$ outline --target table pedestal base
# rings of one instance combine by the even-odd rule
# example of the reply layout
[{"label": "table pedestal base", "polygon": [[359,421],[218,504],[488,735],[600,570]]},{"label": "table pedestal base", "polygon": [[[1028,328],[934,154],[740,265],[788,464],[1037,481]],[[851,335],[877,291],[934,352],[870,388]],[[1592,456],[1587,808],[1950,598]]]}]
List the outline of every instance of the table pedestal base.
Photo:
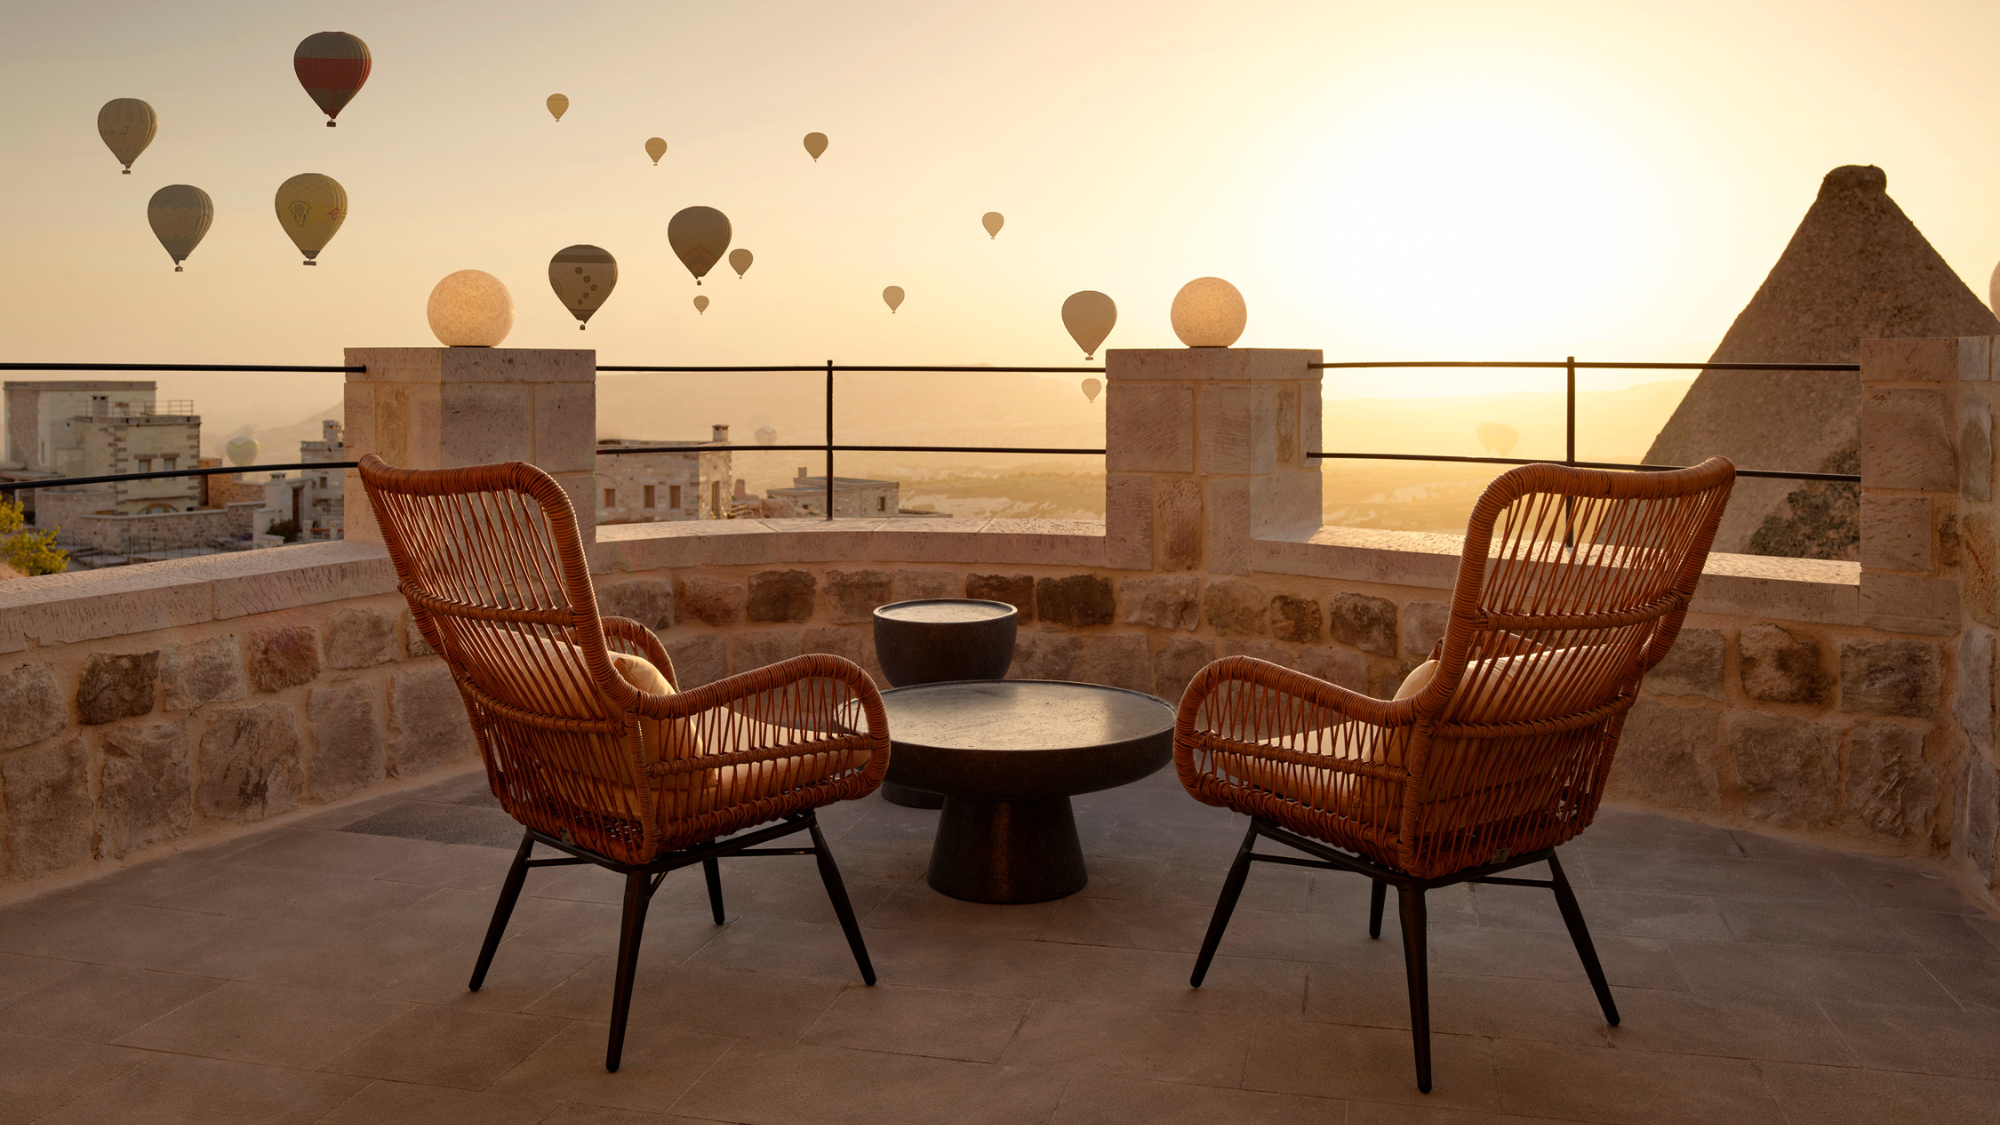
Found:
[{"label": "table pedestal base", "polygon": [[943,807],[944,799],[941,795],[913,788],[889,781],[884,781],[879,790],[883,798],[890,803],[905,807],[923,809],[938,809]]},{"label": "table pedestal base", "polygon": [[964,900],[1001,904],[1033,903],[1061,898],[1076,893],[1088,883],[1070,800],[1066,797],[1038,800],[986,800],[946,796],[927,875],[928,884],[941,893]]}]

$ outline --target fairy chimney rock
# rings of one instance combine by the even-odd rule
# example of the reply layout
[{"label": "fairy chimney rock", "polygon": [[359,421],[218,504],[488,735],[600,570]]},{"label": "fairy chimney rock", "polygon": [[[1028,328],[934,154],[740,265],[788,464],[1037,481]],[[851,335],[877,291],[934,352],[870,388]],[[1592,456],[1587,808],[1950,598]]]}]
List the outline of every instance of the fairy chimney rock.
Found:
[{"label": "fairy chimney rock", "polygon": [[[2000,334],[2000,321],[1959,278],[1887,193],[1884,170],[1873,166],[1842,166],[1824,176],[1818,195],[1780,257],[1711,357],[1711,362],[1857,362],[1861,338],[1985,336]],[[1686,465],[1719,453],[1743,468],[1858,473],[1859,378],[1854,373],[1702,371],[1651,447],[1647,463]],[[1858,491],[1854,486],[1739,479],[1715,542],[1716,550],[1845,559],[1858,558]]]}]

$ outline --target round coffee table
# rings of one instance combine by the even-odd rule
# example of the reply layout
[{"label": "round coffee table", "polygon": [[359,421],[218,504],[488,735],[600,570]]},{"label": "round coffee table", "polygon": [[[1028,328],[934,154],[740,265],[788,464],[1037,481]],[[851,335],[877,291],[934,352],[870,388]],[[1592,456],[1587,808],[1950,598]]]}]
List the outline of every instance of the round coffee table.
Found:
[{"label": "round coffee table", "polygon": [[[1011,665],[1016,641],[1018,610],[1010,603],[971,599],[921,599],[886,604],[873,610],[873,630],[877,660],[888,682],[894,687],[952,681],[1004,679]],[[885,780],[880,791],[885,800],[905,807],[935,809],[943,807],[943,796]]]},{"label": "round coffee table", "polygon": [[1088,881],[1069,796],[1127,784],[1156,772],[1171,760],[1175,708],[1157,697],[1122,689],[1066,681],[956,681],[897,688],[883,693],[892,747],[888,780],[946,796],[926,879],[934,889],[956,898],[987,903],[1030,903],[1065,897],[1081,889]]}]

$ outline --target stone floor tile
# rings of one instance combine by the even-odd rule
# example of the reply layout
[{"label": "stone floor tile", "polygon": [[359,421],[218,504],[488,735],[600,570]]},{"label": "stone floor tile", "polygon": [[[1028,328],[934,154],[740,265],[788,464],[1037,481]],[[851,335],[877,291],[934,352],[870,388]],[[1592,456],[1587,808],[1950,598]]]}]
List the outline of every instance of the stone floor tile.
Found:
[{"label": "stone floor tile", "polygon": [[[504,957],[508,948],[517,943],[528,947],[593,956],[615,953],[618,948],[622,906],[557,900],[538,900],[546,907],[538,916],[510,922],[499,956]],[[663,904],[648,911],[642,937],[641,960],[682,961],[726,932],[727,927],[717,927],[705,906],[700,909]]]},{"label": "stone floor tile", "polygon": [[[1070,898],[1058,903],[1040,941],[1174,951],[1193,954],[1200,948],[1210,920],[1210,910],[1188,902]],[[1304,913],[1257,910],[1238,905],[1219,946],[1233,956],[1309,960],[1316,954],[1314,917]]]},{"label": "stone floor tile", "polygon": [[707,1125],[694,1119],[665,1114],[575,1103],[562,1103],[540,1120],[539,1125]]},{"label": "stone floor tile", "polygon": [[408,1004],[321,991],[241,982],[228,982],[120,1037],[117,1044],[151,1050],[283,1067],[316,1068],[412,1009]]},{"label": "stone floor tile", "polygon": [[1855,1065],[1870,1069],[1897,1070],[1971,1078],[2000,1077],[2000,1011],[1949,1012],[1931,1008],[1913,1008],[1821,1002],[1820,1007],[1852,1048]]},{"label": "stone floor tile", "polygon": [[[1436,971],[1480,975],[1528,977],[1561,981],[1587,981],[1577,948],[1566,931],[1556,933],[1463,926],[1431,926],[1429,938],[1431,965]],[[1687,987],[1667,942],[1657,939],[1592,934],[1593,944],[1611,986],[1678,989]]]},{"label": "stone floor tile", "polygon": [[1953,958],[1986,959],[1992,947],[1967,922],[1963,915],[1916,910],[1830,904],[1810,906],[1796,903],[1727,900],[1722,913],[1736,942],[1799,946],[1815,949],[1880,953],[1907,953]]},{"label": "stone floor tile", "polygon": [[1855,1054],[1814,1000],[1780,995],[1736,995],[1619,988],[1613,992],[1622,1017],[1618,1027],[1606,1029],[1604,1037],[1612,1046],[1658,1053],[1704,1055],[1748,1059],[1767,1059],[1833,1065],[1854,1065]]},{"label": "stone floor tile", "polygon": [[291,827],[327,830],[336,830],[410,799],[410,791],[405,791],[366,798],[323,810],[290,822]]},{"label": "stone floor tile", "polygon": [[1970,960],[1924,957],[1919,959],[1926,971],[1935,979],[1964,1007],[1975,1010],[2000,1011],[2000,960]]},{"label": "stone floor tile", "polygon": [[1506,1113],[1440,1108],[1429,1106],[1357,1101],[1345,1102],[1348,1108],[1347,1125],[1554,1125],[1557,1119],[1520,1116]]},{"label": "stone floor tile", "polygon": [[1051,1125],[1218,1125],[1341,1125],[1348,1121],[1346,1104],[1336,1100],[1149,1080],[1086,1071],[1075,1075],[1066,1088]]},{"label": "stone floor tile", "polygon": [[1828,851],[1822,853],[1822,863],[1860,904],[1906,910],[1977,914],[1980,910],[1960,893],[1943,874],[1910,861],[1847,855]]},{"label": "stone floor tile", "polygon": [[258,867],[313,874],[333,874],[373,878],[431,853],[433,846],[414,840],[294,827],[279,827],[262,834],[260,841],[236,852],[225,861],[230,866]]},{"label": "stone floor tile", "polygon": [[309,875],[276,868],[232,867],[159,900],[158,906],[210,915],[292,920],[359,929],[387,917],[436,892],[435,888],[346,875],[318,873]]},{"label": "stone floor tile", "polygon": [[0,1097],[0,1125],[24,1125],[73,1101],[147,1060],[145,1052],[91,1043],[0,1032]]},{"label": "stone floor tile", "polygon": [[[1580,908],[1593,935],[1668,938],[1699,941],[1728,941],[1732,935],[1713,897],[1585,888],[1577,891]],[[1566,929],[1551,891],[1498,885],[1471,885],[1478,926],[1566,933]]]},{"label": "stone floor tile", "polygon": [[1833,952],[1786,946],[1754,946],[1735,943],[1672,942],[1672,951],[1689,989],[1696,993],[1746,996],[1777,995],[1819,999],[1918,1006],[1957,1007],[1953,998],[1913,956],[1906,955]]},{"label": "stone floor tile", "polygon": [[[728,1036],[794,1041],[804,1035],[852,980],[820,979],[716,967],[702,964],[667,965],[642,959],[635,981],[629,1019],[630,1026],[658,1026]],[[615,973],[615,958],[607,956],[591,962],[527,1008],[530,1013],[599,1022],[608,1020]]]},{"label": "stone floor tile", "polygon": [[[450,940],[482,940],[491,922],[498,895],[498,886],[492,888],[466,889],[451,887],[432,888],[432,892],[401,910],[370,924],[370,929],[396,927],[431,933]],[[522,895],[509,918],[509,933],[517,925],[524,928],[533,925],[556,907],[552,901]]]},{"label": "stone floor tile", "polygon": [[2000,1082],[1886,1071],[1765,1062],[1758,1065],[1767,1088],[1783,1108],[1788,1125],[1991,1125],[1995,1118],[1995,1107],[2000,1105]]},{"label": "stone floor tile", "polygon": [[1729,830],[1640,811],[1605,807],[1600,810],[1593,823],[1579,836],[1564,846],[1579,852],[1626,850],[1650,853],[1669,852],[1679,855],[1740,857],[1742,852]]},{"label": "stone floor tile", "polygon": [[1588,874],[1594,888],[1713,896],[1719,899],[1744,898],[1774,901],[1854,902],[1852,893],[1831,870],[1815,862],[1718,857],[1634,851],[1604,851],[1585,854],[1577,866]]},{"label": "stone floor tile", "polygon": [[[1587,982],[1581,978],[1568,985],[1525,978],[1431,973],[1429,999],[1432,1030],[1445,1034],[1512,1038],[1595,1046],[1605,1045],[1610,1028]],[[1410,1026],[1407,981],[1398,965],[1396,972],[1330,981],[1315,976],[1304,1014],[1308,1020],[1407,1030]],[[1626,992],[1614,989],[1614,999]]]},{"label": "stone floor tile", "polygon": [[249,918],[237,920],[222,933],[163,962],[162,968],[177,973],[368,995],[380,989],[396,966],[435,957],[451,944],[445,938],[420,931],[376,929],[354,930],[315,922]]},{"label": "stone floor tile", "polygon": [[61,896],[144,905],[205,879],[221,869],[222,861],[213,857],[208,848],[168,856],[134,865],[61,891]]},{"label": "stone floor tile", "polygon": [[1169,865],[1166,861],[1139,857],[1121,857],[1094,855],[1087,858],[1087,884],[1078,893],[1078,897],[1107,898],[1153,898]]},{"label": "stone floor tile", "polygon": [[571,1022],[542,1016],[417,1005],[360,1040],[325,1065],[331,1071],[404,1082],[481,1090],[525,1059]]},{"label": "stone floor tile", "polygon": [[865,878],[905,884],[920,883],[926,879],[932,847],[931,839],[927,836],[921,839],[897,839],[853,842],[844,840],[831,845],[844,878]]},{"label": "stone floor tile", "polygon": [[[456,844],[432,844],[411,857],[408,862],[380,873],[377,877],[385,880],[497,893],[513,860],[513,851],[480,846]],[[573,868],[544,868],[531,871],[529,890],[537,890],[539,882],[557,872],[577,870]]]},{"label": "stone floor tile", "polygon": [[1488,1041],[1482,1038],[1439,1034],[1431,1035],[1434,1086],[1428,1095],[1416,1089],[1412,1037],[1408,1031],[1319,1023],[1293,1018],[1260,1019],[1251,1041],[1244,1068],[1243,1088],[1346,1100],[1421,1104],[1429,1107],[1494,1111],[1502,1108]]},{"label": "stone floor tile", "polygon": [[1017,998],[882,985],[847,987],[800,1041],[813,1044],[981,1062],[998,1062],[1030,1010],[1031,1002]]},{"label": "stone floor tile", "polygon": [[860,918],[864,926],[972,936],[1033,940],[1042,935],[1050,920],[1064,903],[1056,902],[1013,905],[974,903],[946,896],[921,883],[899,885]]},{"label": "stone floor tile", "polygon": [[496,1079],[488,1092],[529,1102],[574,1102],[632,1110],[664,1111],[726,1052],[738,1039],[659,1027],[629,1026],[618,1072],[607,1072],[604,1065],[608,1041],[608,1024],[571,1022],[528,1057]]},{"label": "stone floor tile", "polygon": [[745,1041],[733,1047],[667,1110],[688,1117],[757,1122],[763,1125],[924,1125],[929,1122],[962,1125],[1035,1125],[1049,1120],[1068,1081],[1068,1073],[1044,1068],[1030,1069],[828,1047]]},{"label": "stone floor tile", "polygon": [[206,1125],[298,1125],[316,1121],[365,1086],[366,1080],[350,1076],[288,1069],[182,1055],[156,1054],[38,1121],[38,1125],[178,1125],[196,1121]]},{"label": "stone floor tile", "polygon": [[[626,877],[594,863],[563,867],[531,869],[529,882],[524,888],[524,896],[617,905],[622,904]],[[661,897],[686,890],[688,885],[700,886],[705,897],[705,884],[698,869],[685,869],[668,874],[655,896],[655,902],[691,902],[684,893],[670,899]],[[488,887],[496,893],[501,881],[496,878]]]},{"label": "stone floor tile", "polygon": [[[594,960],[588,955],[556,952],[513,944],[506,945],[504,956],[496,956],[478,993],[468,987],[480,947],[475,940],[452,944],[431,959],[417,963],[407,957],[383,963],[376,978],[393,977],[375,993],[384,998],[420,1003],[502,1011],[525,1011]],[[414,964],[413,968],[396,975],[400,967]]]},{"label": "stone floor tile", "polygon": [[1000,1061],[1030,1070],[1072,1067],[1162,1081],[1234,1088],[1243,1083],[1245,1061],[1255,1020],[1251,1016],[1227,1013],[1168,1011],[1115,1004],[1036,1001]]},{"label": "stone floor tile", "polygon": [[720,928],[715,937],[693,952],[689,960],[711,966],[831,979],[860,980],[858,965],[840,926],[834,923],[811,923],[759,917],[745,917]]},{"label": "stone floor tile", "polygon": [[559,1105],[555,1100],[461,1090],[454,1088],[375,1080],[320,1119],[314,1125],[538,1125]]},{"label": "stone floor tile", "polygon": [[1973,915],[1965,916],[1967,924],[1984,937],[1995,949],[1993,956],[2000,956],[2000,919]]},{"label": "stone floor tile", "polygon": [[[726,918],[753,917],[838,925],[838,919],[812,857],[744,857],[719,862]],[[856,876],[843,872],[842,882],[857,916],[865,916],[890,895],[905,884]],[[706,884],[696,869],[677,873],[686,904],[708,910]]]},{"label": "stone floor tile", "polygon": [[1660,1123],[1755,1125],[1785,1125],[1786,1117],[1768,1091],[1754,1062],[1713,1057],[1662,1054],[1600,1047],[1581,1047],[1503,1039],[1493,1041],[1494,1059],[1504,1108],[1510,1113],[1622,1125],[1654,1125]]},{"label": "stone floor tile", "polygon": [[186,910],[50,896],[43,897],[0,911],[0,952],[95,963],[160,968],[181,953],[228,930],[234,920],[221,915]]},{"label": "stone floor tile", "polygon": [[0,1011],[0,1031],[103,1043],[111,1042],[225,984],[219,979],[132,968],[56,962],[76,971],[18,999]]},{"label": "stone floor tile", "polygon": [[58,981],[73,980],[91,971],[85,963],[47,958],[0,953],[0,1010],[28,995]]},{"label": "stone floor tile", "polygon": [[[1311,909],[1315,879],[1321,873],[1308,869],[1268,863],[1255,864],[1247,879],[1238,903],[1240,908],[1274,911],[1304,912]],[[1234,854],[1224,854],[1205,861],[1175,860],[1167,862],[1159,881],[1148,898],[1193,906],[1204,918],[1218,900]],[[1276,848],[1267,841],[1261,841],[1259,852],[1275,852]],[[1366,881],[1350,874],[1346,877],[1366,887]]]},{"label": "stone floor tile", "polygon": [[342,826],[339,830],[344,833],[428,841],[433,843],[481,846],[491,849],[512,851],[518,847],[523,837],[523,827],[501,809],[415,800],[405,800]]}]

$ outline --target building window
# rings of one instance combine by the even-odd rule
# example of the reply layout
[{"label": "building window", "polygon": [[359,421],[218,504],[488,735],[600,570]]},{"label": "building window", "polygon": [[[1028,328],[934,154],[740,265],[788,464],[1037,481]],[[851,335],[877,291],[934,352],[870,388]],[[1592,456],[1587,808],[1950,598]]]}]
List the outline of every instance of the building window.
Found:
[{"label": "building window", "polygon": [[669,485],[669,501],[668,508],[678,510],[682,508],[682,487],[679,485]]},{"label": "building window", "polygon": [[720,480],[711,481],[710,511],[715,517],[720,518],[722,513],[721,496],[721,485]]},{"label": "building window", "polygon": [[643,486],[643,494],[642,507],[650,509],[655,508],[656,492],[656,486],[650,484]]},{"label": "building window", "polygon": [[886,497],[878,497],[878,511],[886,511]]},{"label": "building window", "polygon": [[162,470],[171,471],[177,469],[177,456],[168,455],[162,457],[161,462]]},{"label": "building window", "polygon": [[152,460],[150,457],[136,458],[137,471],[142,473],[152,471]]},{"label": "building window", "polygon": [[318,480],[318,487],[323,490],[328,489],[328,477],[322,475]]},{"label": "building window", "polygon": [[611,508],[616,506],[616,489],[607,488],[603,490],[603,503],[606,508]]}]

